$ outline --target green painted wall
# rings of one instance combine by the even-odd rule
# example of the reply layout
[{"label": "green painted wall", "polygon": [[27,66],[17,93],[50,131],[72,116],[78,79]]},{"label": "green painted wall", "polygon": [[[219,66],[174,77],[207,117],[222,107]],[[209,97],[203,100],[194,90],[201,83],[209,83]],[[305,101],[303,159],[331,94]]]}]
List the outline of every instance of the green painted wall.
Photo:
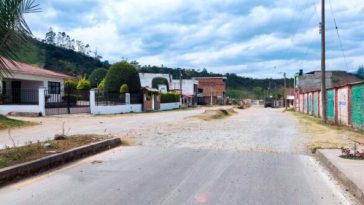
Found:
[{"label": "green painted wall", "polygon": [[327,107],[327,115],[328,119],[333,121],[335,118],[335,107],[334,103],[335,99],[334,90],[328,90],[327,93],[327,100],[328,98]]},{"label": "green painted wall", "polygon": [[315,116],[318,116],[318,94],[315,93],[313,96],[314,96],[314,99],[313,112]]},{"label": "green painted wall", "polygon": [[352,119],[352,123],[354,126],[363,128],[364,126],[364,85],[357,85],[352,87]]},{"label": "green painted wall", "polygon": [[308,105],[309,113],[312,113],[312,95],[308,95],[308,99],[309,99]]}]

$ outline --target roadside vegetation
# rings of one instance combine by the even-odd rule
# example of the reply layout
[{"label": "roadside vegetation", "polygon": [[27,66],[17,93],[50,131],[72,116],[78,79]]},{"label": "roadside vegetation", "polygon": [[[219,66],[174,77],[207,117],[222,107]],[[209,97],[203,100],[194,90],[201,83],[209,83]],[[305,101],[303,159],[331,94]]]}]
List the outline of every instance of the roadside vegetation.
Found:
[{"label": "roadside vegetation", "polygon": [[0,150],[0,169],[22,163],[38,159],[54,154],[59,153],[76,148],[81,146],[108,139],[111,138],[107,136],[93,135],[76,135],[43,142],[29,143],[27,145],[16,147],[17,146],[11,147],[5,147],[5,149]]},{"label": "roadside vegetation", "polygon": [[289,112],[298,119],[301,125],[302,130],[309,138],[307,143],[307,147],[314,153],[315,153],[317,149],[330,149],[351,148],[357,144],[360,149],[364,144],[364,133],[361,131],[356,131],[345,127],[333,125],[325,125],[321,123],[320,119],[315,117],[306,115],[306,114],[295,112]]},{"label": "roadside vegetation", "polygon": [[206,121],[222,119],[233,115],[237,113],[233,108],[229,108],[231,109],[216,109],[206,110],[201,114],[195,116],[192,118],[195,118]]},{"label": "roadside vegetation", "polygon": [[29,126],[33,126],[38,124],[34,122],[30,122],[18,120],[7,118],[6,116],[0,115],[0,130],[15,128]]}]

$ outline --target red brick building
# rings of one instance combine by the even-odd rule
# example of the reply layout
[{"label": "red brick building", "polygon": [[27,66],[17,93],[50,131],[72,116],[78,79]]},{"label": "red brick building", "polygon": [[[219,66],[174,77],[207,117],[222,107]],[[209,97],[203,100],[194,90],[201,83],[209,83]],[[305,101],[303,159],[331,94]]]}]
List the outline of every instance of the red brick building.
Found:
[{"label": "red brick building", "polygon": [[199,89],[198,98],[198,103],[200,104],[207,105],[211,105],[224,104],[225,100],[226,77],[196,77],[198,78],[193,78],[198,81],[198,91]]}]

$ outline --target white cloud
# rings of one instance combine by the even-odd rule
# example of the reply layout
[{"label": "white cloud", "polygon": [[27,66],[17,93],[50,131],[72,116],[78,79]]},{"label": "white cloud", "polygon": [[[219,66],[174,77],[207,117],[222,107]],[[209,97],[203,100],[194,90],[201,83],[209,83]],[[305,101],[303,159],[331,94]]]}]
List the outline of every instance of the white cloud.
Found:
[{"label": "white cloud", "polygon": [[[46,0],[40,2],[43,13],[29,15],[27,19],[36,37],[42,37],[51,25],[58,31],[65,31],[74,38],[79,39],[98,49],[104,58],[114,62],[119,60],[123,57],[138,60],[142,64],[159,65],[163,64],[167,66],[198,68],[206,67],[209,71],[220,72],[240,72],[246,76],[256,77],[278,76],[268,69],[261,69],[271,66],[286,68],[292,75],[301,66],[309,69],[313,69],[319,66],[320,52],[320,37],[318,32],[319,10],[319,2],[312,1],[280,0],[275,1],[227,0],[223,1],[219,0],[202,1],[190,0],[102,0],[85,0],[81,1],[67,0],[56,1]],[[350,69],[364,63],[361,55],[364,51],[363,37],[364,33],[364,2],[360,0],[334,0],[333,5],[333,10],[338,22]],[[327,22],[328,60],[330,67],[343,68],[342,54],[330,11],[328,6]]]}]

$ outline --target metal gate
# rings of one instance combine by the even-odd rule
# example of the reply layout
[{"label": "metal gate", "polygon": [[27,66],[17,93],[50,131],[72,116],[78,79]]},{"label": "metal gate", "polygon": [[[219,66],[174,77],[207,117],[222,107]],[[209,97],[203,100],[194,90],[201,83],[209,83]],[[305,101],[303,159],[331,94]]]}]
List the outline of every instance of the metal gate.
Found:
[{"label": "metal gate", "polygon": [[80,90],[67,88],[63,89],[59,89],[49,89],[45,90],[45,109],[46,115],[54,115],[69,114],[90,113],[90,102],[89,98],[90,94],[89,90]]}]

